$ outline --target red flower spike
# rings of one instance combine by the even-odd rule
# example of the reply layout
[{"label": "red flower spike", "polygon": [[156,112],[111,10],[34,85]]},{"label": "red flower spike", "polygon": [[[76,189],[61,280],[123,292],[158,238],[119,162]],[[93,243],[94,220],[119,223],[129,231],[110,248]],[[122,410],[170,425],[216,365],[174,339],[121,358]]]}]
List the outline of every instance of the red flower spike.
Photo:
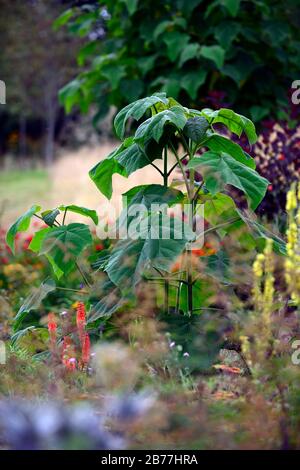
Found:
[{"label": "red flower spike", "polygon": [[79,302],[77,308],[76,322],[78,331],[78,333],[81,344],[82,346],[83,342],[85,333],[86,320],[85,307],[83,303],[81,302]]},{"label": "red flower spike", "polygon": [[56,341],[57,325],[56,319],[54,314],[52,313],[51,312],[48,316],[48,328],[50,339],[51,345],[54,346]]},{"label": "red flower spike", "polygon": [[85,365],[89,363],[90,359],[90,351],[91,347],[89,335],[86,331],[82,344],[82,363]]}]

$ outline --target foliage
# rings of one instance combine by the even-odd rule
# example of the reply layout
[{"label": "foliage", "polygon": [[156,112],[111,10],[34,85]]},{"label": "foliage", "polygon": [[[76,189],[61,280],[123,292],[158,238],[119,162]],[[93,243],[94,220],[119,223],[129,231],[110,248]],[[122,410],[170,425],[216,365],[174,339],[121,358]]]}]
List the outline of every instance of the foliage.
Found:
[{"label": "foliage", "polygon": [[[196,279],[192,261],[193,249],[189,244],[209,233],[215,233],[220,240],[229,233],[250,228],[249,237],[251,250],[256,246],[260,249],[270,236],[274,241],[274,245],[279,252],[284,252],[284,242],[269,233],[251,217],[251,211],[256,209],[264,197],[269,182],[256,173],[254,160],[237,144],[215,132],[215,125],[223,124],[231,132],[239,136],[244,132],[251,144],[256,140],[255,127],[249,119],[225,108],[215,111],[204,109],[200,111],[184,107],[164,93],[157,93],[128,105],[118,113],[115,119],[116,133],[124,142],[104,160],[100,161],[90,172],[90,176],[100,191],[109,199],[112,194],[112,177],[115,172],[127,177],[134,171],[152,164],[162,177],[162,184],[138,186],[126,193],[124,209],[117,223],[120,240],[108,251],[93,259],[91,264],[96,270],[96,277],[88,273],[78,265],[79,257],[93,242],[88,225],[80,223],[66,223],[67,213],[74,212],[98,222],[97,214],[93,210],[73,205],[64,206],[41,212],[40,206],[34,206],[13,224],[7,234],[7,242],[12,248],[15,236],[19,231],[28,228],[30,218],[34,216],[43,220],[47,226],[36,232],[29,246],[33,251],[46,256],[58,280],[77,269],[82,276],[93,305],[91,318],[95,321],[104,316],[109,315],[122,304],[122,298],[128,302],[132,297],[133,291],[143,282],[157,280],[165,285],[164,302],[165,312],[171,307],[190,314],[198,310],[199,297],[204,300],[201,282]],[[204,251],[201,255],[208,256],[207,271],[216,277],[221,265],[227,270],[226,254]],[[244,214],[237,209],[234,202],[227,194],[227,184],[240,189],[248,201],[248,214]],[[97,277],[102,271],[106,277],[107,303],[103,298],[95,304]],[[195,223],[202,208],[210,228],[197,230]],[[139,124],[133,136],[126,138],[126,129],[131,119],[137,120]],[[176,169],[180,171],[181,179],[177,184],[185,187],[186,193],[174,187],[171,180]],[[180,207],[181,218],[188,217],[185,221],[167,215],[167,207]],[[25,312],[32,307],[31,299],[25,309],[21,309],[19,313],[23,321]],[[153,162],[157,159],[163,159],[163,171]],[[43,284],[37,296],[42,299],[46,293]],[[204,147],[211,149],[198,157],[198,151]],[[179,268],[174,269],[174,264],[181,254]],[[188,207],[189,215],[183,213],[185,203]],[[135,212],[142,202],[143,206],[142,212]],[[199,174],[196,181],[195,168]],[[217,259],[208,259],[211,254]],[[175,158],[176,162],[172,163],[171,158]]]},{"label": "foliage", "polygon": [[185,2],[181,0],[154,0],[151,4],[145,0],[131,2],[122,0],[107,0],[104,7],[102,2],[84,2],[84,6],[68,9],[56,22],[57,28],[66,24],[71,33],[85,38],[86,43],[78,54],[78,62],[83,71],[61,90],[60,97],[68,111],[76,104],[84,112],[92,103],[97,105],[96,120],[104,116],[111,105],[121,108],[130,102],[159,90],[173,96],[188,106],[197,107],[201,105],[201,97],[205,97],[213,90],[226,90],[226,98],[235,109],[244,114],[250,114],[254,121],[258,121],[270,114],[276,115],[288,98],[287,93],[292,81],[299,78],[299,6],[293,0],[283,3],[279,1],[232,1],[218,0],[211,2],[196,0]]}]

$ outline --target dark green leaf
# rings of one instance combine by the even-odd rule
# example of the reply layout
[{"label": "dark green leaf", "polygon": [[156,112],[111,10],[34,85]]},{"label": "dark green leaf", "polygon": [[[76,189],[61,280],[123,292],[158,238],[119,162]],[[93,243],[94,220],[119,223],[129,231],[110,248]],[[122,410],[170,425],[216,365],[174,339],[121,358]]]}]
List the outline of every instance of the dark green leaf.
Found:
[{"label": "dark green leaf", "polygon": [[197,43],[190,43],[192,44],[188,44],[182,51],[180,55],[179,66],[180,68],[186,62],[191,59],[197,58],[199,54],[200,50],[200,45]]},{"label": "dark green leaf", "polygon": [[59,209],[55,208],[57,209],[49,210],[45,211],[41,213],[41,215],[44,221],[49,227],[53,226],[54,223],[56,218],[60,213]]},{"label": "dark green leaf", "polygon": [[223,67],[225,55],[225,51],[221,46],[215,45],[211,45],[213,46],[202,46],[200,50],[200,55],[205,58],[213,61],[220,70]]},{"label": "dark green leaf", "polygon": [[182,88],[186,91],[193,100],[197,98],[197,94],[200,87],[200,86],[204,84],[206,79],[207,74],[207,70],[203,68],[196,71],[192,71],[184,75],[181,80],[181,84]]},{"label": "dark green leaf", "polygon": [[255,210],[265,195],[267,187],[269,183],[266,179],[262,177],[252,169],[239,162],[229,155],[225,153],[218,153],[209,151],[203,154],[201,157],[192,159],[188,164],[188,168],[192,168],[194,169],[201,168],[206,186],[209,191],[214,194],[223,189],[225,185],[229,184],[239,189],[244,192],[249,201],[251,209]]},{"label": "dark green leaf", "polygon": [[171,108],[160,112],[154,115],[150,118],[143,122],[138,128],[135,134],[135,141],[143,143],[147,140],[152,138],[158,143],[164,132],[164,127],[167,123],[171,123],[179,129],[183,129],[184,126],[187,120],[185,113],[184,108],[180,106],[172,106]]},{"label": "dark green leaf", "polygon": [[147,110],[157,103],[161,103],[167,106],[168,100],[165,93],[158,93],[148,97],[144,98],[130,104],[121,110],[116,116],[114,121],[114,125],[116,133],[119,138],[123,139],[125,131],[126,124],[129,117],[138,120],[144,115]]},{"label": "dark green leaf", "polygon": [[189,118],[187,121],[183,130],[184,134],[190,139],[194,142],[198,144],[202,141],[206,134],[206,132],[209,126],[207,119],[201,116],[201,117],[195,116],[197,117]]}]

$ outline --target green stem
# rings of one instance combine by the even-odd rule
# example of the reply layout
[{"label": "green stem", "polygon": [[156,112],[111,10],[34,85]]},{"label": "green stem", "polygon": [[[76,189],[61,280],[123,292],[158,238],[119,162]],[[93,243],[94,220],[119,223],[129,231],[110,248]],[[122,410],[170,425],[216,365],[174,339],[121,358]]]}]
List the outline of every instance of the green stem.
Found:
[{"label": "green stem", "polygon": [[89,292],[87,291],[75,289],[70,288],[66,288],[57,286],[56,289],[66,291],[75,292],[79,294],[89,295]]},{"label": "green stem", "polygon": [[77,262],[77,260],[75,263],[76,267],[81,275],[86,285],[87,285],[90,289],[91,285],[88,280],[85,274]]},{"label": "green stem", "polygon": [[173,144],[171,142],[170,145],[175,156],[178,164],[181,170],[183,176],[187,191],[189,197],[190,199],[190,191],[189,184],[186,173],[182,164],[181,160],[178,155],[176,149],[175,149]]},{"label": "green stem", "polygon": [[163,171],[164,177],[164,186],[167,187],[168,185],[168,168],[167,151],[167,146],[165,146],[164,149],[164,173]]},{"label": "green stem", "polygon": [[66,224],[65,223],[66,216],[67,214],[67,210],[69,209],[65,209],[63,218],[62,225]]}]

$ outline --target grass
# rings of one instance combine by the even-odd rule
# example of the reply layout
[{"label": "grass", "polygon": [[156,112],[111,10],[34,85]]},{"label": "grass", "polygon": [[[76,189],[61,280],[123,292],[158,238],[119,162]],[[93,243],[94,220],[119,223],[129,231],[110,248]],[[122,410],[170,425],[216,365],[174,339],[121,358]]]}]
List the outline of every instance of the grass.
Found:
[{"label": "grass", "polygon": [[46,170],[37,169],[35,170],[11,170],[0,172],[0,224],[6,225],[12,222],[24,211],[33,204],[42,202],[46,200],[50,190],[51,185],[49,176]]}]

